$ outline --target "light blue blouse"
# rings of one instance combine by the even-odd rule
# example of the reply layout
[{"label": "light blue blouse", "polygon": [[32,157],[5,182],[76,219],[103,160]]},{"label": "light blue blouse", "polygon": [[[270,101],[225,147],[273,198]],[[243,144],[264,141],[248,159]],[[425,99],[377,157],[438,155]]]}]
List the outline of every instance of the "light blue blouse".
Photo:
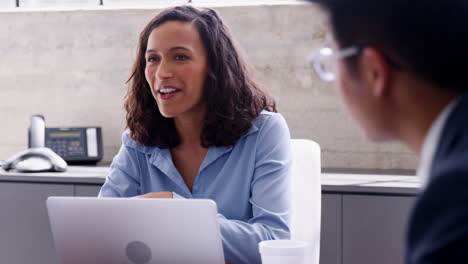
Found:
[{"label": "light blue blouse", "polygon": [[214,200],[217,204],[219,216],[220,229],[226,261],[232,263],[261,263],[258,247],[259,241],[277,239],[289,239],[289,225],[291,210],[290,183],[291,179],[290,170],[291,164],[290,135],[286,122],[280,114],[263,111],[255,120],[251,129],[232,146],[218,147],[210,147],[200,169],[190,192],[183,179],[173,164],[170,149],[144,146],[131,139],[128,131],[124,132],[119,153],[115,156],[111,165],[111,171],[99,193],[99,197],[130,197],[150,192],[171,191],[185,198],[202,198]]}]

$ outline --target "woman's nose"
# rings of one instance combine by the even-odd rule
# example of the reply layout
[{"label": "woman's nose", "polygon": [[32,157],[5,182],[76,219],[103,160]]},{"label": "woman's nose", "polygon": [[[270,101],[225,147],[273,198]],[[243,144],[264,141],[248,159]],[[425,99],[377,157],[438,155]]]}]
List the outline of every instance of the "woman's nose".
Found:
[{"label": "woman's nose", "polygon": [[161,80],[164,79],[169,78],[173,76],[172,70],[170,66],[167,62],[165,62],[162,60],[159,65],[158,70],[157,68],[156,75],[157,79]]}]

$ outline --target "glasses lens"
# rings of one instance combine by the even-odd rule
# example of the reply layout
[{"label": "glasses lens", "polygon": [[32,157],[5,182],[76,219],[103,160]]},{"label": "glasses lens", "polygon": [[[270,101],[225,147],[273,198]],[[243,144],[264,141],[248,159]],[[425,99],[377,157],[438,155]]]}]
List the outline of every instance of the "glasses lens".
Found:
[{"label": "glasses lens", "polygon": [[319,61],[321,62],[315,64],[314,67],[316,72],[320,74],[318,74],[320,78],[320,79],[326,82],[330,82],[335,80],[335,76],[332,65],[331,60],[328,60],[324,61]]},{"label": "glasses lens", "polygon": [[330,82],[335,80],[335,64],[333,56],[333,51],[329,48],[323,48],[317,53],[312,56],[310,61],[314,70],[320,79],[326,82]]}]

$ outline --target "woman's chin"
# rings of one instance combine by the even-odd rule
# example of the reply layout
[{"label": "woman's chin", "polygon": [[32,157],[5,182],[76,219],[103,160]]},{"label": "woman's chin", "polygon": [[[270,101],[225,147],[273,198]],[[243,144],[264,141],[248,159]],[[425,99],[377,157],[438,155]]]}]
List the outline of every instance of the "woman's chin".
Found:
[{"label": "woman's chin", "polygon": [[168,118],[173,118],[177,116],[177,113],[176,112],[162,109],[159,109],[160,112],[163,117]]},{"label": "woman's chin", "polygon": [[174,114],[161,112],[161,115],[166,118],[173,118],[176,116]]}]

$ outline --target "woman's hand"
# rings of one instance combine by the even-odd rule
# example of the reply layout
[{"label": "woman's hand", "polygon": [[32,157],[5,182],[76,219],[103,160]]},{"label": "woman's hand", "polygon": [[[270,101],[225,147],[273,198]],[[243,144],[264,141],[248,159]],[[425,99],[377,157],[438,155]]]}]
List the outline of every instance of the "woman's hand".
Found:
[{"label": "woman's hand", "polygon": [[152,192],[137,196],[133,197],[135,198],[171,198],[172,200],[173,196],[173,193],[171,192]]}]

